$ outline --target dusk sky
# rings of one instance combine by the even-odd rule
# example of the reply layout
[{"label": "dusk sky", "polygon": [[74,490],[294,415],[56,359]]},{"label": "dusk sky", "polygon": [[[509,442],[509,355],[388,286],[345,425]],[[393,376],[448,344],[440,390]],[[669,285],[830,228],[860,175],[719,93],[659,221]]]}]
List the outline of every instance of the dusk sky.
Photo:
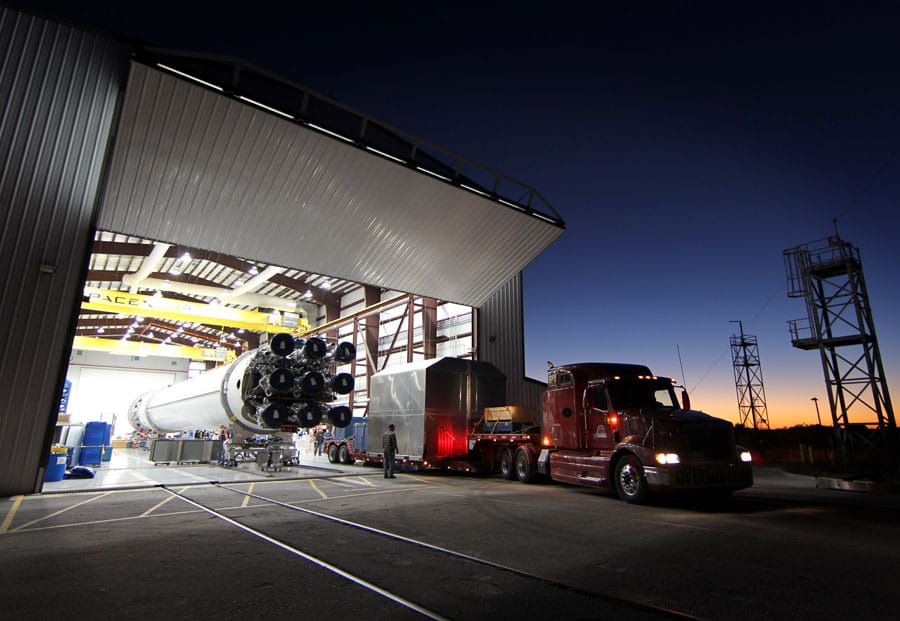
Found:
[{"label": "dusk sky", "polygon": [[786,322],[807,315],[803,300],[787,298],[783,250],[834,234],[834,217],[841,237],[859,247],[886,373],[894,396],[900,395],[900,245],[897,240],[900,188],[900,12],[893,3],[859,2],[740,3],[698,2],[556,3],[526,10],[521,3],[500,3],[491,8],[472,3],[333,3],[284,9],[279,3],[155,2],[129,4],[85,1],[21,3],[162,46],[239,57],[536,187],[566,220],[567,232],[525,269],[526,366],[529,376],[545,380],[546,362],[613,361],[646,363],[657,373],[682,379],[679,348],[694,407],[737,422],[738,416],[729,340],[741,319],[745,332],[758,337],[770,424],[773,428],[817,421],[811,397],[818,397],[824,423],[830,419],[824,377],[818,354],[792,348]]}]

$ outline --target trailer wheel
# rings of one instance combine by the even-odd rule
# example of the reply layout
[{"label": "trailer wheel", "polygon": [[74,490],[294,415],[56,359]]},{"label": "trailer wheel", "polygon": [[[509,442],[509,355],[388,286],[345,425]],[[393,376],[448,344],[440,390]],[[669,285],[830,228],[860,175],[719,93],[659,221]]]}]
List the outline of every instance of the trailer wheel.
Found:
[{"label": "trailer wheel", "polygon": [[346,444],[344,444],[339,447],[338,456],[339,461],[343,464],[349,465],[353,464],[355,460],[353,458]]},{"label": "trailer wheel", "polygon": [[517,470],[513,458],[511,450],[507,448],[501,450],[499,458],[499,466],[502,477],[507,480],[515,480],[517,477]]},{"label": "trailer wheel", "polygon": [[529,460],[527,453],[523,450],[519,450],[516,454],[515,461],[515,469],[516,475],[519,481],[525,483],[530,483],[534,481],[536,474],[536,468]]},{"label": "trailer wheel", "polygon": [[332,443],[327,450],[327,456],[330,463],[338,463],[338,446]]},{"label": "trailer wheel", "polygon": [[628,454],[621,457],[616,464],[615,471],[615,485],[617,493],[621,499],[628,503],[635,504],[642,504],[647,501],[649,494],[648,486],[641,463],[635,455]]}]

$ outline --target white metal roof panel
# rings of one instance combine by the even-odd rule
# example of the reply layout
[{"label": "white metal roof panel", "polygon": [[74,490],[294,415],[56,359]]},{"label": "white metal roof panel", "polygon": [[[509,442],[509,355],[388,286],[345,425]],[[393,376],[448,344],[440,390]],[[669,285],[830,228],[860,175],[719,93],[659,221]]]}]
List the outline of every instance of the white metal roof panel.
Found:
[{"label": "white metal roof panel", "polygon": [[478,306],[562,233],[563,228],[313,130],[298,123],[150,67],[133,62],[99,220],[99,228],[150,239],[183,244],[372,285]]}]

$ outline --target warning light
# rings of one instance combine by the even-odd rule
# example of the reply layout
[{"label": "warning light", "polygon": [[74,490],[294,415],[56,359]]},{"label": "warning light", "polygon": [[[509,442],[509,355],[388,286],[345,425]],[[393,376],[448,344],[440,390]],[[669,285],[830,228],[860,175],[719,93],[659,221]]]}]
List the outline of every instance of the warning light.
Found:
[{"label": "warning light", "polygon": [[547,447],[551,446],[551,440],[549,436],[543,436],[542,443],[543,446],[547,446]]},{"label": "warning light", "polygon": [[618,426],[618,416],[616,415],[610,415],[608,418],[608,422],[610,426],[614,428]]}]

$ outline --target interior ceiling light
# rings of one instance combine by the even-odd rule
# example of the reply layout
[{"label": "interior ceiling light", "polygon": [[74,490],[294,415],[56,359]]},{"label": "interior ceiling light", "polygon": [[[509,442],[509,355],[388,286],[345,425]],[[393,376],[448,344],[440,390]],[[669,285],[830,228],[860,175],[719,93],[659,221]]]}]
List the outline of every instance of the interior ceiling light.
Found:
[{"label": "interior ceiling light", "polygon": [[253,267],[252,265],[248,271],[248,274],[253,275],[257,275],[259,272],[258,268],[254,265]]},{"label": "interior ceiling light", "polygon": [[331,288],[332,284],[329,280],[324,280],[319,286],[323,289],[328,290]]},{"label": "interior ceiling light", "polygon": [[96,332],[101,334],[105,332],[105,328],[104,327],[100,327],[98,328],[97,328]]},{"label": "interior ceiling light", "polygon": [[189,265],[192,259],[190,253],[184,253],[175,263],[170,269],[169,273],[176,276],[181,274]]},{"label": "interior ceiling light", "polygon": [[245,281],[239,278],[233,283],[235,287],[239,287],[244,285],[245,283]]},{"label": "interior ceiling light", "polygon": [[308,290],[303,294],[303,298],[308,299],[312,298],[312,292],[309,290]]}]

